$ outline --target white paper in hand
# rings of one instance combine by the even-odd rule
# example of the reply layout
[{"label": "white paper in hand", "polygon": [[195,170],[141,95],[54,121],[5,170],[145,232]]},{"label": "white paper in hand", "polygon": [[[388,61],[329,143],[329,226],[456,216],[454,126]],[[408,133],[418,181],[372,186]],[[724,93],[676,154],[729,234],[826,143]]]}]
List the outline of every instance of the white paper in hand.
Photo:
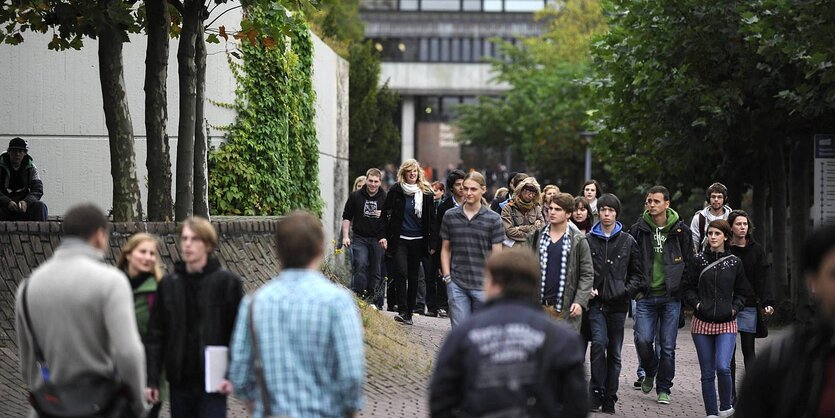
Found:
[{"label": "white paper in hand", "polygon": [[225,378],[228,367],[228,347],[224,346],[206,346],[205,351],[205,392],[210,393],[217,392],[220,385]]}]

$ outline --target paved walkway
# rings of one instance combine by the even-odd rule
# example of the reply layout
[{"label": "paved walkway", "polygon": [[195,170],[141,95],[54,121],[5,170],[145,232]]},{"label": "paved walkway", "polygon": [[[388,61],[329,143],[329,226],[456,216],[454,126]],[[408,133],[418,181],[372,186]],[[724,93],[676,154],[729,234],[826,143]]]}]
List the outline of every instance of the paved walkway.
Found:
[{"label": "paved walkway", "polygon": [[[399,358],[392,356],[384,358],[376,354],[383,351],[369,348],[365,405],[359,416],[364,417],[395,418],[412,418],[428,416],[426,389],[431,371],[429,360],[433,359],[450,327],[448,319],[414,316],[414,326],[395,325],[405,330],[410,345],[392,336],[393,344],[408,346]],[[632,321],[628,318],[623,351],[623,371],[621,375],[616,417],[633,417],[664,416],[681,418],[705,416],[701,395],[698,362],[689,329],[689,325],[679,332],[676,354],[676,375],[672,392],[672,405],[660,405],[656,403],[654,393],[646,395],[632,388],[637,362],[632,336]],[[24,392],[17,374],[17,353],[11,350],[2,350],[0,362],[0,379],[4,384],[0,389],[0,416],[22,416],[25,407]],[[229,416],[234,418],[247,416],[241,403],[233,399],[230,403]],[[784,331],[773,331],[767,340],[757,340],[757,348],[761,349]],[[376,313],[372,315],[383,315],[394,324],[392,313]],[[589,416],[611,416],[598,413]],[[163,411],[163,416],[168,416],[167,411]]]}]

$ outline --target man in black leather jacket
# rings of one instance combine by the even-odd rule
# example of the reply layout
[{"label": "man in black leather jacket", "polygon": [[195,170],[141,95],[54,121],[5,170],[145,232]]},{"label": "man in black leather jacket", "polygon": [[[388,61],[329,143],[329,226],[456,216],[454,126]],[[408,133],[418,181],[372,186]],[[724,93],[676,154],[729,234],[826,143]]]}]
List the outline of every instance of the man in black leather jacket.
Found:
[{"label": "man in black leather jacket", "polygon": [[218,243],[216,231],[208,220],[201,218],[190,218],[183,223],[180,237],[181,261],[175,265],[175,271],[165,276],[158,285],[157,300],[151,313],[146,348],[148,379],[146,394],[149,402],[158,403],[160,374],[164,368],[170,387],[172,417],[185,416],[225,416],[227,396],[232,392],[231,383],[224,379],[220,385],[208,394],[205,390],[204,376],[205,347],[210,346],[229,346],[240,302],[244,294],[243,286],[239,277],[221,266],[217,258],[211,255]]},{"label": "man in black leather jacket", "polygon": [[565,324],[556,322],[549,318],[536,301],[539,294],[540,280],[537,260],[529,250],[518,249],[494,253],[488,261],[484,288],[488,301],[482,310],[473,314],[451,332],[439,353],[430,387],[430,408],[432,417],[480,416],[511,417],[586,417],[588,409],[587,385],[584,376],[584,347],[579,334]]}]

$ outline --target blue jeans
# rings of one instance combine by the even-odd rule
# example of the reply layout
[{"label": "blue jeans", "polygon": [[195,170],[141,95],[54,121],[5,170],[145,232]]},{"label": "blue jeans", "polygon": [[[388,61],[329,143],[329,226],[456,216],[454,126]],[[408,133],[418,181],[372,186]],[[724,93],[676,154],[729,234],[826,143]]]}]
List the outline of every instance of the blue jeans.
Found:
[{"label": "blue jeans", "polygon": [[454,328],[461,323],[474,312],[478,311],[484,305],[485,297],[483,290],[470,290],[462,288],[453,281],[447,285],[448,302],[450,309],[449,315],[451,322],[451,326]]},{"label": "blue jeans", "polygon": [[170,391],[170,412],[172,418],[225,418],[227,407],[227,397],[217,393],[206,393],[203,388],[195,389],[184,389],[172,387]]},{"label": "blue jeans", "polygon": [[376,294],[378,290],[378,284],[382,279],[381,268],[384,252],[378,240],[374,237],[363,237],[358,235],[354,235],[351,245],[353,273],[352,289],[358,297],[362,298],[370,303],[376,299]]},{"label": "blue jeans", "polygon": [[[635,341],[640,363],[647,375],[656,377],[656,393],[670,393],[675,372],[675,351],[681,305],[680,300],[664,296],[648,296],[637,301],[635,315]],[[661,346],[660,359],[656,357],[655,348],[656,343]]]},{"label": "blue jeans", "polygon": [[611,312],[605,311],[603,305],[593,302],[589,307],[588,315],[591,331],[591,350],[590,361],[591,369],[590,392],[597,395],[617,399],[617,393],[621,368],[621,352],[623,344],[626,312]]},{"label": "blue jeans", "polygon": [[716,381],[718,380],[719,401],[720,411],[729,410],[732,406],[732,399],[733,385],[730,368],[730,362],[735,350],[736,332],[714,335],[692,334],[701,372],[702,395],[705,406],[706,415],[718,415],[717,402]]}]

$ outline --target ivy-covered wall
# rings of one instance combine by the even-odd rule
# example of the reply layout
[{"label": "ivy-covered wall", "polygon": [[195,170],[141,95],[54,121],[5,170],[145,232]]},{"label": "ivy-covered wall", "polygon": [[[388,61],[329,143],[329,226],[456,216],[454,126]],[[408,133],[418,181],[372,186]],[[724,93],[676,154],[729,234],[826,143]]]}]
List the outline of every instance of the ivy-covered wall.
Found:
[{"label": "ivy-covered wall", "polygon": [[[230,66],[237,80],[236,101],[231,106],[237,113],[235,121],[228,128],[228,136],[225,142],[210,154],[209,180],[210,206],[215,215],[280,215],[294,209],[307,209],[321,215],[323,206],[318,181],[319,150],[315,122],[315,105],[316,97],[312,82],[313,48],[306,22],[296,18],[283,38],[274,39],[262,34],[255,43],[243,41],[241,45],[241,63],[230,57]],[[248,10],[246,18],[252,20],[255,25],[271,25],[260,10]]]}]

